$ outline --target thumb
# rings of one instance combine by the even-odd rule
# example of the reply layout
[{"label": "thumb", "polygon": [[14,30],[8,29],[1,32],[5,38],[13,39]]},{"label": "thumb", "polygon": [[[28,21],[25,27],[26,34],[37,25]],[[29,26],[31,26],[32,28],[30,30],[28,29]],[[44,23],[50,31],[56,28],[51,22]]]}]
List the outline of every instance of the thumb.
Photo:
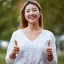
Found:
[{"label": "thumb", "polygon": [[18,46],[16,39],[15,41],[15,45]]},{"label": "thumb", "polygon": [[50,41],[48,41],[48,47],[50,47]]}]

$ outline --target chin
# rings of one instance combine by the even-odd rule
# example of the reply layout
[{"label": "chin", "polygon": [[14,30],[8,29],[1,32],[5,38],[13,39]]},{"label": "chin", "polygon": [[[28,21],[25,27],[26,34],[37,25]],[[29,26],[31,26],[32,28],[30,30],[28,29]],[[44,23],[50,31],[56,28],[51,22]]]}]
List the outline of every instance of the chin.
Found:
[{"label": "chin", "polygon": [[33,23],[37,22],[37,20],[30,20],[27,22]]},{"label": "chin", "polygon": [[36,21],[29,21],[29,23],[33,23],[31,24],[38,22]]}]

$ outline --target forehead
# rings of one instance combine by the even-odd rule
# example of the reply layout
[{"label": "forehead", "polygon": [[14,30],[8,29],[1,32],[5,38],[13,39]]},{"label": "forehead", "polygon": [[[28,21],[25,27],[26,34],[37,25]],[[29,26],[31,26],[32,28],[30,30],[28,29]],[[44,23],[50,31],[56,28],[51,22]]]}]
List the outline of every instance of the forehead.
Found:
[{"label": "forehead", "polygon": [[27,10],[28,9],[33,9],[31,8],[38,9],[38,8],[36,5],[32,4],[28,4],[25,9]]}]

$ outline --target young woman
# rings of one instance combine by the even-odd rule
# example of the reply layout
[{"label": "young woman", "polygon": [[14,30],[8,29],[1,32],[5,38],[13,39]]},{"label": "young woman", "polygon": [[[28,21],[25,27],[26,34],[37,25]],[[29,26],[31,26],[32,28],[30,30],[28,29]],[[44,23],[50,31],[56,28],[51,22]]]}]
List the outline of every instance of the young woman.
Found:
[{"label": "young woman", "polygon": [[55,47],[55,38],[52,32],[49,31],[44,29],[42,26],[43,26],[43,25],[42,21],[43,23],[42,14],[42,10],[38,2],[34,1],[27,1],[24,5],[22,9],[21,10],[20,15],[21,19],[19,27],[19,29],[14,32],[13,32],[9,45],[7,50],[6,61],[7,64],[56,64],[57,62],[56,45]]}]

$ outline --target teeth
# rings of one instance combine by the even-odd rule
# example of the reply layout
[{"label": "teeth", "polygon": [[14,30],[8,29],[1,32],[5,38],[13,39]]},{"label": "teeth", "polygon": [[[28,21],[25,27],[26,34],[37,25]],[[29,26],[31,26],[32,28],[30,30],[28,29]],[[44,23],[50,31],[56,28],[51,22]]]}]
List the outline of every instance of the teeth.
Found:
[{"label": "teeth", "polygon": [[30,18],[34,18],[36,17],[32,17]]},{"label": "teeth", "polygon": [[34,14],[33,16],[29,16],[29,18],[36,18],[36,16]]}]

